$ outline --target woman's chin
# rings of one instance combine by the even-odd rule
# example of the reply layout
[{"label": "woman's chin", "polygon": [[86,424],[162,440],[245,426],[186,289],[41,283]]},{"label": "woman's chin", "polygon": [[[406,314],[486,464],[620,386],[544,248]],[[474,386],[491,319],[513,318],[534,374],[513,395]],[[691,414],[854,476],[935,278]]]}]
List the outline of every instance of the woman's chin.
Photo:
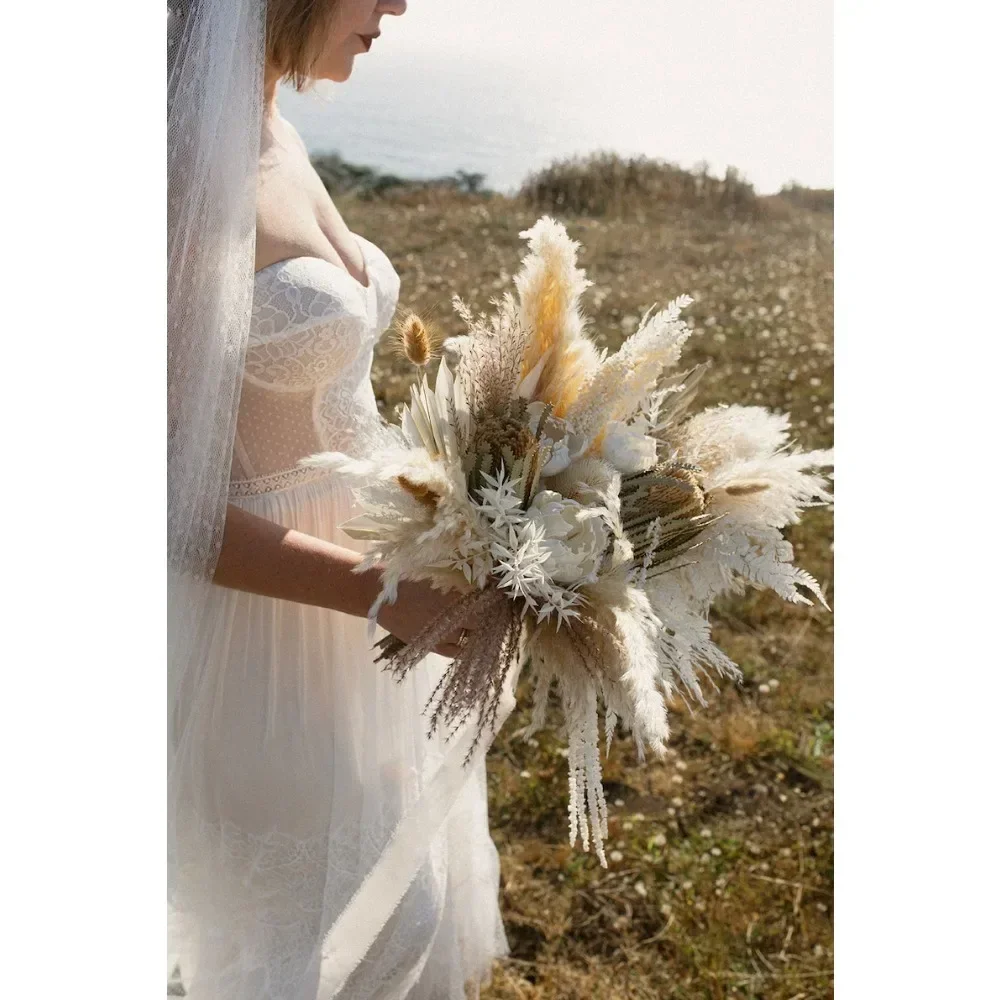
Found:
[{"label": "woman's chin", "polygon": [[336,83],[342,83],[347,81],[352,74],[354,66],[354,57],[352,53],[351,55],[346,56],[338,64],[322,67],[317,74],[315,79]]}]

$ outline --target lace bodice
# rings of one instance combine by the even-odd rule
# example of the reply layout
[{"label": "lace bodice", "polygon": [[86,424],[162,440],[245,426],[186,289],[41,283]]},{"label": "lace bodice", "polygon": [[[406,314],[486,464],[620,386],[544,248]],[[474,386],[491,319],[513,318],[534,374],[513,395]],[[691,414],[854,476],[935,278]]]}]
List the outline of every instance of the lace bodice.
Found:
[{"label": "lace bodice", "polygon": [[231,498],[283,489],[318,474],[298,467],[300,459],[320,451],[334,450],[359,455],[374,443],[380,421],[369,374],[376,340],[390,323],[398,301],[399,278],[386,256],[372,243],[356,235],[365,259],[368,283],[366,288],[341,268],[319,258],[303,257],[283,261],[263,269],[256,274],[250,331],[236,434],[230,489]]}]

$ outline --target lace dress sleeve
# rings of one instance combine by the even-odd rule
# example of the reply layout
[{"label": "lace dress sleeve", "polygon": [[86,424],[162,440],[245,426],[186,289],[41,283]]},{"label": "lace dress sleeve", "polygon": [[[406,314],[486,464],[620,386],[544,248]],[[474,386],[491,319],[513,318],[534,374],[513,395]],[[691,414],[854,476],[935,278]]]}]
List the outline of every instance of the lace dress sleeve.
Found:
[{"label": "lace dress sleeve", "polygon": [[246,357],[245,377],[249,382],[273,391],[301,392],[333,379],[352,364],[365,344],[370,323],[363,288],[348,275],[327,262],[310,258],[300,258],[276,266],[259,291],[254,307],[254,320]]}]

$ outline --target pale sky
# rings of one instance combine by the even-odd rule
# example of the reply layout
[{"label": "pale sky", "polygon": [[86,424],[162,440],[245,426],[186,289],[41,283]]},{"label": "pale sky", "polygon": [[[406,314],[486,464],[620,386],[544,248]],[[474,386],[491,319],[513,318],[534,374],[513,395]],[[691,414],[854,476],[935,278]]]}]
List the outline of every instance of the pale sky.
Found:
[{"label": "pale sky", "polygon": [[[350,146],[349,131],[363,129],[357,148],[367,150],[366,142],[403,143],[398,126],[427,129],[426,142],[434,144],[433,128],[441,128],[441,145],[467,141],[473,168],[478,143],[507,149],[520,144],[523,161],[534,168],[533,148],[543,160],[574,145],[640,152],[688,165],[705,158],[716,171],[731,163],[744,171],[763,193],[774,191],[791,178],[821,188],[832,186],[833,37],[831,0],[418,0],[411,0],[403,18],[383,17],[383,34],[370,53],[358,57],[351,80],[336,88],[332,109],[340,102],[345,118],[325,120],[318,134],[333,147]],[[282,105],[312,147],[317,141],[296,117],[300,104],[297,96]],[[523,133],[498,116],[510,112],[533,122]],[[363,127],[346,119],[363,105],[370,120]]]}]

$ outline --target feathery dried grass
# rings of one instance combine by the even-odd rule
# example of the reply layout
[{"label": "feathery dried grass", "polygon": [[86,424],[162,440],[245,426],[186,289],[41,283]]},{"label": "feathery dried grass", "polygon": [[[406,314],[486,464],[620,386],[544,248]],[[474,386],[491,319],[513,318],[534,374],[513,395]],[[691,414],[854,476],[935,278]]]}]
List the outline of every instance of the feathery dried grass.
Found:
[{"label": "feathery dried grass", "polygon": [[439,355],[443,337],[439,330],[426,322],[417,313],[409,312],[395,326],[395,340],[397,353],[416,367],[425,367]]},{"label": "feathery dried grass", "polygon": [[476,737],[468,752],[467,761],[486,732],[493,735],[507,678],[519,661],[524,627],[518,604],[494,587],[464,595],[443,610],[408,644],[386,641],[376,662],[386,661],[386,669],[401,680],[436,646],[461,629],[466,630],[451,665],[440,679],[425,708],[430,717],[429,729],[432,734],[442,727],[450,737],[472,717],[476,718]]},{"label": "feathery dried grass", "polygon": [[528,240],[529,250],[515,279],[519,296],[520,320],[529,335],[521,367],[521,377],[525,378],[541,365],[541,371],[532,397],[552,404],[556,416],[562,416],[599,363],[596,348],[584,334],[585,322],[579,310],[580,296],[591,284],[582,270],[576,267],[578,243],[567,238],[563,227],[547,216],[519,235]]},{"label": "feathery dried grass", "polygon": [[465,397],[475,420],[485,414],[504,412],[515,397],[529,332],[520,321],[512,294],[507,292],[502,300],[490,300],[496,309],[492,317],[474,317],[468,307],[456,296],[453,302],[456,310],[468,326],[467,339],[462,349],[456,377],[463,387]]}]

